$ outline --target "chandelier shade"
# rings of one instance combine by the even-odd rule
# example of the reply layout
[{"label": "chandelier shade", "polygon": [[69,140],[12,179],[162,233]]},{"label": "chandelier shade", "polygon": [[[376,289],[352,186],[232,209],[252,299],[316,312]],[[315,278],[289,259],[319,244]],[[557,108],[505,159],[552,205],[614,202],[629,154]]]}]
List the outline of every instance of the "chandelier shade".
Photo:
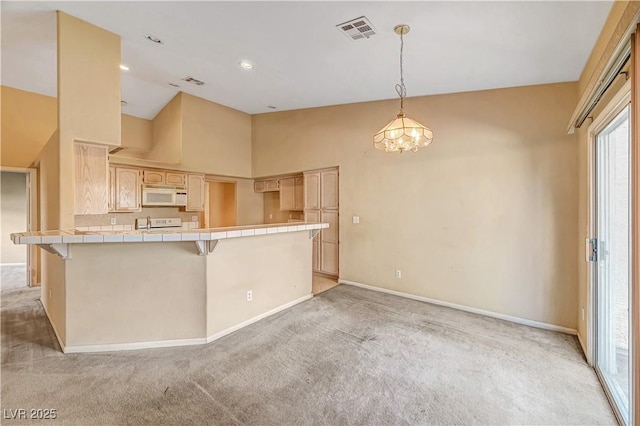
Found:
[{"label": "chandelier shade", "polygon": [[420,148],[425,147],[431,143],[433,139],[433,131],[410,118],[406,117],[404,113],[399,113],[396,118],[389,123],[374,135],[374,146],[378,149],[387,152],[398,152],[411,151],[415,152]]},{"label": "chandelier shade", "polygon": [[420,148],[425,147],[431,143],[433,139],[433,131],[412,119],[405,116],[404,109],[404,99],[406,96],[406,87],[404,83],[403,72],[403,59],[404,35],[408,33],[411,28],[407,25],[402,24],[394,27],[394,32],[399,35],[401,40],[400,53],[400,83],[396,85],[396,91],[400,99],[400,110],[397,117],[376,133],[373,138],[374,147],[385,152],[401,152],[410,151],[415,152]]}]

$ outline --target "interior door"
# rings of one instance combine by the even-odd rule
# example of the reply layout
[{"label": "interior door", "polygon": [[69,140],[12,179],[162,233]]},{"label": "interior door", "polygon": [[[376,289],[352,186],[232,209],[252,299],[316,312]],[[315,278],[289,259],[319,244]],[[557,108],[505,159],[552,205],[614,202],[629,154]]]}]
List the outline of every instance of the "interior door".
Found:
[{"label": "interior door", "polygon": [[630,177],[630,123],[629,106],[625,106],[595,137],[595,239],[592,243],[594,250],[592,260],[595,260],[594,282],[595,292],[595,312],[596,370],[621,421],[628,425],[630,411],[631,355],[630,286],[631,280],[630,231],[631,204]]}]

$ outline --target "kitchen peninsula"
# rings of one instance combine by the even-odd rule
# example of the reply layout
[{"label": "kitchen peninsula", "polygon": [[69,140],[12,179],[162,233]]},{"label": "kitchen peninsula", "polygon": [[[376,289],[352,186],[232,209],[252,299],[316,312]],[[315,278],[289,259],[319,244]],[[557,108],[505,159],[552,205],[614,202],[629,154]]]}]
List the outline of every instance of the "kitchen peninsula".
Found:
[{"label": "kitchen peninsula", "polygon": [[51,288],[41,297],[49,299],[47,305],[62,309],[64,335],[60,332],[50,312],[46,310],[64,353],[108,351],[208,343],[260,319],[312,297],[312,239],[327,223],[297,223],[247,226],[225,228],[134,231],[51,231],[11,234],[14,244],[36,244],[64,261],[58,262],[59,276],[64,285]]}]

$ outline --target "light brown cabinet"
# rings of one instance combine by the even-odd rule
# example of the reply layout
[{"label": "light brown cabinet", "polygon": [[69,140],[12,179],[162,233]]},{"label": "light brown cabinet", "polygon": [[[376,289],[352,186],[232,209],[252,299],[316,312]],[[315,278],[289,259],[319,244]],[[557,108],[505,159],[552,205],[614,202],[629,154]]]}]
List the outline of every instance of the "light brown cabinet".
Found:
[{"label": "light brown cabinet", "polygon": [[308,173],[304,173],[304,196],[305,202],[304,209],[320,209],[320,172],[312,172]]},{"label": "light brown cabinet", "polygon": [[185,211],[205,211],[205,184],[204,175],[200,174],[186,174],[187,192],[187,203]]},{"label": "light brown cabinet", "polygon": [[304,200],[303,195],[304,191],[303,184],[303,177],[289,177],[279,179],[280,187],[280,210],[287,211],[302,211],[304,208]]},{"label": "light brown cabinet", "polygon": [[295,178],[295,197],[294,210],[299,211],[304,210],[304,178],[301,176]]},{"label": "light brown cabinet", "polygon": [[113,196],[114,211],[119,212],[135,212],[141,210],[141,189],[142,171],[135,168],[117,166],[113,168],[115,177]]},{"label": "light brown cabinet", "polygon": [[184,187],[186,183],[186,174],[184,173],[179,173],[167,171],[165,174],[165,183],[168,185]]},{"label": "light brown cabinet", "polygon": [[143,184],[165,184],[166,171],[148,170],[143,170]]},{"label": "light brown cabinet", "polygon": [[75,176],[74,214],[78,215],[97,214],[106,214],[109,208],[108,201],[109,188],[108,161],[108,147],[104,146],[81,143],[75,143],[74,150]]},{"label": "light brown cabinet", "polygon": [[339,271],[339,196],[338,192],[339,182],[338,168],[324,170],[304,173],[304,182],[305,220],[311,222],[321,222],[329,224],[329,228],[322,229],[313,241],[313,257],[312,262],[314,271],[338,277]]},{"label": "light brown cabinet", "polygon": [[275,178],[273,179],[268,179],[256,180],[254,183],[254,192],[275,192],[280,190],[280,182],[279,184],[280,179]]}]

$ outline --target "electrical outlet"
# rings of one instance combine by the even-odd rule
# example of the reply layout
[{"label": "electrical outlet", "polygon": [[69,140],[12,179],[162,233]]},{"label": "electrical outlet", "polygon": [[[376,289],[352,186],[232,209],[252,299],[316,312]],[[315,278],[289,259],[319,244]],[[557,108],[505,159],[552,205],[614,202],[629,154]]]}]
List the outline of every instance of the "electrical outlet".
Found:
[{"label": "electrical outlet", "polygon": [[197,222],[198,220],[198,216],[195,216],[195,215],[191,217],[191,221],[193,222]]},{"label": "electrical outlet", "polygon": [[581,313],[582,321],[586,320],[585,319],[585,310],[583,306],[581,309]]},{"label": "electrical outlet", "polygon": [[395,272],[395,277],[397,278],[401,278],[401,270],[397,269]]},{"label": "electrical outlet", "polygon": [[273,214],[269,214],[269,219],[273,219]]},{"label": "electrical outlet", "polygon": [[252,291],[250,290],[248,291],[247,292],[247,301],[250,302],[252,301]]},{"label": "electrical outlet", "polygon": [[353,224],[359,224],[360,220],[359,216],[353,216],[352,221]]},{"label": "electrical outlet", "polygon": [[110,220],[110,224],[112,225],[116,225],[117,223],[117,219],[114,217],[113,216]]}]

